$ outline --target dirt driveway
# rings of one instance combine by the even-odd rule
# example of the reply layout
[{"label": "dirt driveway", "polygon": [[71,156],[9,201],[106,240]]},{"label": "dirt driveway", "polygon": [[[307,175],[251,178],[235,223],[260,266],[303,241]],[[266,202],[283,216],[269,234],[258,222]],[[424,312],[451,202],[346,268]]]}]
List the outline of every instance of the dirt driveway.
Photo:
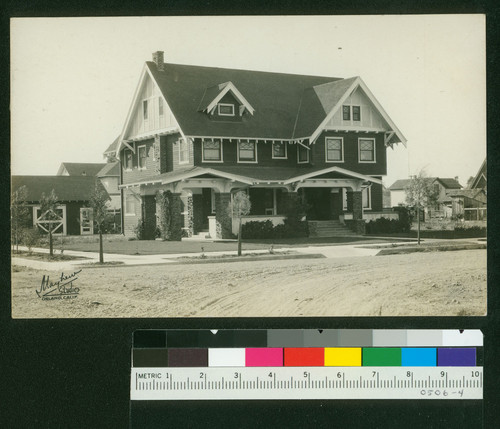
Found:
[{"label": "dirt driveway", "polygon": [[263,317],[332,316],[425,316],[484,315],[486,311],[486,250],[465,250],[461,251],[347,258],[294,260],[130,267],[85,268],[74,283],[79,289],[79,295],[75,299],[43,301],[36,294],[44,274],[54,279],[61,276],[61,272],[47,272],[15,267],[12,276],[12,312],[14,318],[159,317]]}]

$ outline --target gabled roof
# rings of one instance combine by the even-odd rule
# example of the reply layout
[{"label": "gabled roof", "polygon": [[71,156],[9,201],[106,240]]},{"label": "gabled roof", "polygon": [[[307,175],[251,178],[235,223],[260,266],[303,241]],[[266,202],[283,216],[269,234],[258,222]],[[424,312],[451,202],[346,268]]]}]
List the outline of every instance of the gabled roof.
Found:
[{"label": "gabled roof", "polygon": [[485,159],[482,164],[477,173],[471,185],[471,188],[486,188],[487,184],[487,168],[486,159]]},{"label": "gabled roof", "polygon": [[96,176],[99,171],[107,164],[103,163],[79,163],[63,162],[59,168],[57,175],[62,175],[65,169],[70,176]]},{"label": "gabled roof", "polygon": [[[457,180],[452,178],[448,178],[428,177],[427,179],[433,182],[438,181],[442,184],[445,189],[461,189],[462,187]],[[404,190],[410,183],[412,179],[399,179],[388,188],[393,191],[400,190]]]},{"label": "gabled roof", "polygon": [[254,109],[232,82],[225,82],[223,83],[206,89],[198,110],[210,112],[224,96],[226,93],[231,92],[241,105],[245,107],[249,113],[253,115]]},{"label": "gabled roof", "polygon": [[116,154],[120,137],[121,136],[117,136],[115,139],[102,154],[106,156]]},{"label": "gabled roof", "polygon": [[103,168],[98,172],[97,177],[102,178],[100,177],[119,176],[120,174],[119,163],[120,162],[117,161],[105,164]]},{"label": "gabled roof", "polygon": [[88,201],[90,196],[94,190],[96,182],[101,186],[100,181],[94,176],[11,176],[11,187],[12,191],[19,189],[23,185],[27,187],[28,195],[27,202],[36,202],[40,201],[42,193],[49,194],[54,189],[59,201]]},{"label": "gabled roof", "polygon": [[466,197],[472,199],[485,203],[487,202],[487,198],[484,189],[455,189],[446,192],[446,196],[452,198]]}]

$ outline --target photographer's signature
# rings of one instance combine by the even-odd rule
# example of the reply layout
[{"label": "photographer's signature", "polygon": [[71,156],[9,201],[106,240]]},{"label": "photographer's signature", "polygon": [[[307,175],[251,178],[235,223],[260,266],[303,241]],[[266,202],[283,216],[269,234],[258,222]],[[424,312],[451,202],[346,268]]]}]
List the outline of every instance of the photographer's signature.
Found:
[{"label": "photographer's signature", "polygon": [[79,288],[74,286],[73,283],[78,279],[77,275],[83,270],[78,270],[69,275],[61,274],[57,281],[53,282],[50,281],[50,276],[43,276],[41,283],[40,290],[36,290],[37,295],[43,300],[66,299],[71,299],[76,298],[79,292]]}]

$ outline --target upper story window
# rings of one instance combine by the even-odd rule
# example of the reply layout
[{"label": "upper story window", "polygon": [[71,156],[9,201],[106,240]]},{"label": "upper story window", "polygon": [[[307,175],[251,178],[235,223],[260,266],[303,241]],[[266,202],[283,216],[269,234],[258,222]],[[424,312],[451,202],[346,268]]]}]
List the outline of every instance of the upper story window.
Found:
[{"label": "upper story window", "polygon": [[326,138],[325,141],[326,158],[326,162],[343,162],[343,138]]},{"label": "upper story window", "polygon": [[148,100],[143,100],[143,119],[146,120],[148,119]]},{"label": "upper story window", "polygon": [[286,159],[287,157],[287,146],[286,142],[273,142],[272,145],[272,158],[275,159]]},{"label": "upper story window", "polygon": [[343,108],[343,120],[351,121],[351,111],[350,106],[346,105],[344,105]]},{"label": "upper story window", "polygon": [[126,170],[132,170],[133,168],[133,154],[131,150],[130,149],[126,149],[124,152],[124,162]]},{"label": "upper story window", "polygon": [[367,163],[376,161],[375,154],[375,139],[369,138],[371,139],[362,138],[358,139],[359,153],[359,162],[363,162]]},{"label": "upper story window", "polygon": [[179,164],[184,164],[189,162],[189,147],[188,142],[186,139],[182,138],[178,140],[179,154]]},{"label": "upper story window", "polygon": [[163,99],[160,97],[159,96],[158,103],[159,116],[163,116],[164,114],[164,106]]},{"label": "upper story window", "polygon": [[302,163],[308,163],[309,161],[309,151],[307,148],[300,144],[297,144],[297,159],[299,164]]},{"label": "upper story window", "polygon": [[353,121],[360,121],[361,119],[361,113],[360,106],[352,106],[352,113]]},{"label": "upper story window", "polygon": [[218,106],[218,115],[223,116],[235,116],[235,108],[234,104],[223,103],[219,103]]},{"label": "upper story window", "polygon": [[238,162],[257,162],[257,146],[256,142],[252,142],[246,141],[248,142],[238,142]]},{"label": "upper story window", "polygon": [[139,169],[146,169],[146,161],[147,155],[146,146],[144,145],[138,147],[138,165]]},{"label": "upper story window", "polygon": [[205,162],[222,162],[223,158],[222,146],[222,142],[219,140],[213,140],[209,141],[202,141],[202,160]]},{"label": "upper story window", "polygon": [[344,121],[351,121],[351,117],[353,121],[361,121],[361,107],[357,106],[343,105],[342,108],[342,117]]}]

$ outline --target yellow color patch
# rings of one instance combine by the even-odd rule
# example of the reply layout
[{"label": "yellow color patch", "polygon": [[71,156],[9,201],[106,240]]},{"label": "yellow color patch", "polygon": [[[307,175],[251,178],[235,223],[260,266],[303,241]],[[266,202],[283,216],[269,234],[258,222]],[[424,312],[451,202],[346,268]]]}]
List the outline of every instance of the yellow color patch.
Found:
[{"label": "yellow color patch", "polygon": [[325,348],[325,366],[361,366],[362,360],[361,348],[353,348],[343,347],[341,348]]}]

